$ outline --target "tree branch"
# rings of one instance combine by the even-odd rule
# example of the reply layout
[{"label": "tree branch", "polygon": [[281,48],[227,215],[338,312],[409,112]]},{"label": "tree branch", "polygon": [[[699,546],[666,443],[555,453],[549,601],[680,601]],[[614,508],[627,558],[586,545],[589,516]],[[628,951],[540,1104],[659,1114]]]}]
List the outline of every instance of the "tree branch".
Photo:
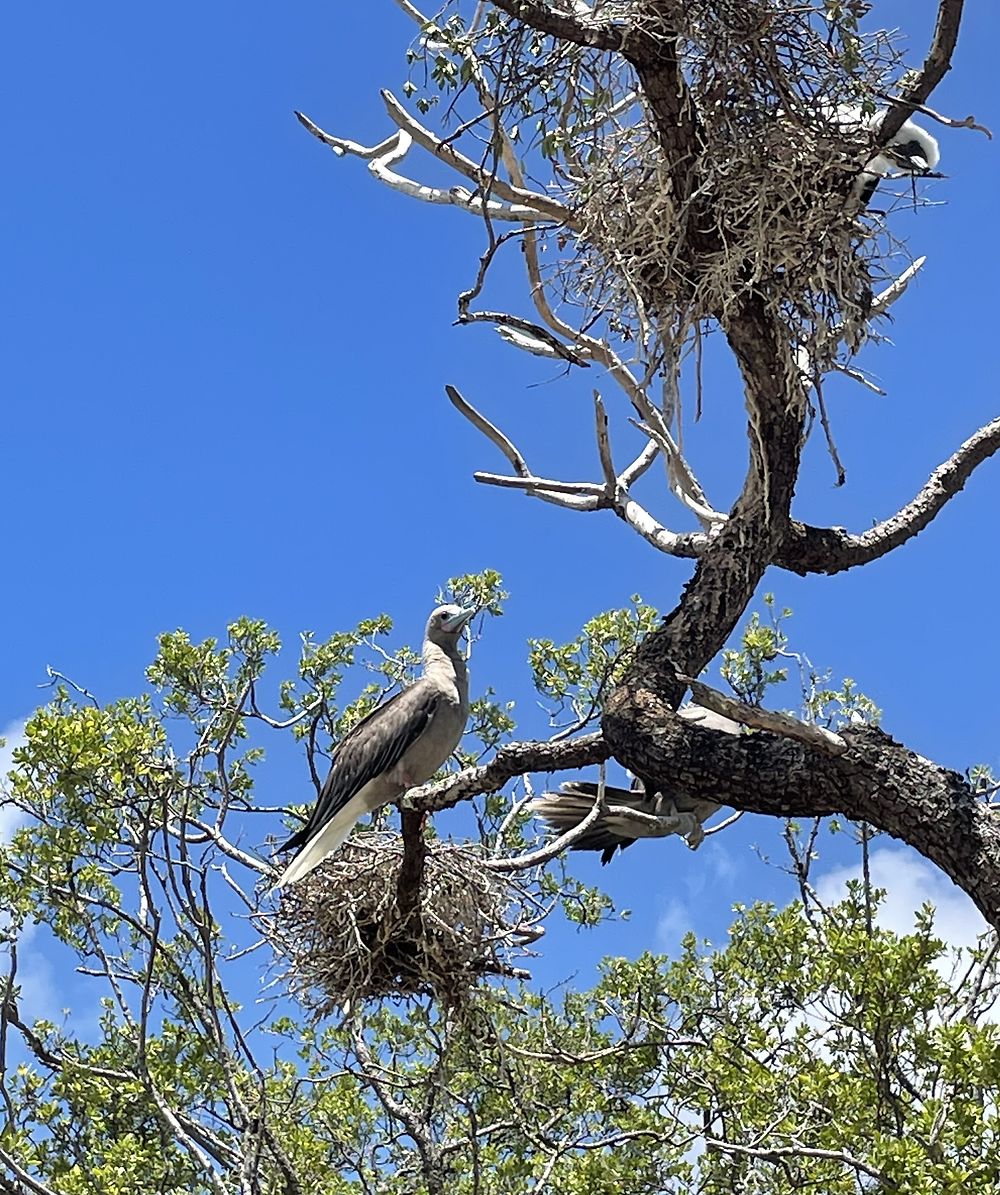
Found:
[{"label": "tree branch", "polygon": [[822,727],[803,722],[789,715],[745,703],[728,696],[694,678],[680,677],[690,689],[694,701],[712,711],[746,726],[793,739],[835,755],[841,754],[847,750],[847,745],[841,736]]},{"label": "tree branch", "polygon": [[419,183],[395,171],[393,167],[407,155],[413,143],[412,135],[402,128],[384,141],[371,148],[328,134],[302,113],[296,111],[295,116],[305,128],[340,156],[349,154],[367,159],[369,171],[380,181],[392,189],[413,198],[433,204],[455,206],[472,214],[488,217],[493,220],[523,223],[550,220],[550,215],[524,203],[503,203],[474,194],[464,187],[453,187],[447,190]]},{"label": "tree branch", "polygon": [[912,84],[904,89],[903,93],[894,105],[890,108],[881,124],[877,141],[880,146],[887,145],[893,136],[913,113],[916,107],[926,101],[951,67],[951,61],[956,47],[964,0],[941,0],[931,45],[919,74]]},{"label": "tree branch", "polygon": [[389,90],[383,89],[380,93],[389,115],[397,127],[412,137],[413,141],[437,158],[469,179],[486,194],[492,193],[514,204],[525,204],[555,221],[574,225],[571,214],[565,206],[547,196],[508,183],[497,175],[459,152],[454,146],[437,137],[410,114]]},{"label": "tree branch", "polygon": [[888,1178],[885,1174],[867,1163],[843,1151],[816,1148],[796,1145],[790,1146],[754,1147],[706,1137],[705,1142],[707,1147],[723,1152],[736,1153],[766,1161],[777,1162],[787,1158],[806,1158],[839,1162],[874,1179],[882,1184],[885,1189],[890,1189]]},{"label": "tree branch", "polygon": [[975,432],[947,461],[933,471],[925,485],[912,501],[890,518],[861,534],[853,535],[839,528],[818,528],[792,521],[774,563],[798,574],[823,573],[831,575],[868,563],[883,556],[908,541],[929,525],[949,500],[962,490],[975,469],[1000,449],[1000,417]]},{"label": "tree branch", "polygon": [[840,734],[848,749],[840,756],[762,731],[749,736],[720,735],[667,714],[654,723],[652,715],[663,707],[649,695],[640,694],[640,716],[619,757],[656,790],[681,792],[690,800],[710,800],[736,809],[785,818],[839,815],[872,825],[912,845],[966,892],[993,927],[1000,928],[1000,816],[985,801],[979,800],[964,777],[914,753],[875,727],[847,727]]},{"label": "tree branch", "polygon": [[501,746],[488,764],[465,769],[456,774],[411,790],[401,803],[404,808],[432,812],[448,808],[474,796],[499,791],[510,779],[530,773],[549,773],[578,768],[605,762],[611,753],[600,732],[556,742],[521,742]]},{"label": "tree branch", "polygon": [[554,37],[580,46],[609,51],[619,51],[623,49],[630,31],[628,26],[616,27],[604,22],[584,23],[577,17],[559,12],[533,0],[492,0],[495,7],[536,30]]}]

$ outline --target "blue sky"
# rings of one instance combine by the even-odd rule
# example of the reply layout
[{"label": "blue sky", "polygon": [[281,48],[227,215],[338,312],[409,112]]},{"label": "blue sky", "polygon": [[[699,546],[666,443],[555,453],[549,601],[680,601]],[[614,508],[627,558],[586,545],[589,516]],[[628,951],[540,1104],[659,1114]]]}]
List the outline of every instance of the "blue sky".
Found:
[{"label": "blue sky", "polygon": [[[336,160],[294,121],[296,107],[333,132],[373,144],[389,131],[377,89],[402,90],[411,27],[389,0],[369,4],[9,6],[4,10],[0,110],[6,166],[3,194],[4,563],[0,728],[17,722],[44,696],[37,687],[50,663],[106,700],[141,689],[158,632],[180,626],[203,638],[243,613],[268,620],[291,646],[303,627],[323,635],[383,609],[395,616],[401,639],[415,640],[437,588],[449,575],[493,566],[503,573],[512,600],[474,657],[475,680],[516,701],[524,734],[543,733],[523,657],[528,635],[570,638],[587,616],[639,594],[662,609],[670,609],[692,566],[658,555],[609,515],[578,515],[472,482],[473,469],[504,469],[496,451],[455,415],[442,393],[450,381],[516,437],[537,471],[551,476],[598,477],[588,404],[595,371],[559,381],[549,363],[517,354],[485,327],[454,329],[455,295],[471,281],[483,234],[476,221],[453,210],[422,206],[379,187],[357,159]],[[894,310],[891,341],[865,358],[889,394],[883,399],[846,382],[826,394],[849,484],[838,490],[819,438],[810,443],[795,508],[799,518],[862,530],[909,499],[934,467],[997,411],[995,321],[997,145],[974,131],[938,129],[945,178],[928,192],[945,205],[901,217],[899,227],[929,264]],[[771,574],[764,585],[795,611],[791,645],[858,683],[885,709],[885,727],[920,752],[956,768],[997,760],[996,518],[1000,471],[989,463],[923,536],[886,560],[834,579]],[[788,891],[751,848],[779,854],[776,824],[749,818],[693,856],[676,840],[636,848],[602,874],[615,898],[638,909],[623,948],[663,945],[681,924],[718,936],[733,902]],[[708,370],[703,423],[687,430],[690,455],[716,505],[726,506],[742,480],[745,456],[743,400],[730,368],[720,361]],[[970,5],[953,69],[933,99],[938,110],[1000,128],[993,56],[1000,20],[993,6]],[[937,5],[877,3],[880,23],[908,28],[919,61]],[[309,780],[286,765],[262,773],[262,803],[297,799]],[[565,975],[579,948],[552,940],[544,968]],[[497,299],[526,312],[514,270],[501,271]],[[658,514],[675,523],[676,509],[647,489]]]}]

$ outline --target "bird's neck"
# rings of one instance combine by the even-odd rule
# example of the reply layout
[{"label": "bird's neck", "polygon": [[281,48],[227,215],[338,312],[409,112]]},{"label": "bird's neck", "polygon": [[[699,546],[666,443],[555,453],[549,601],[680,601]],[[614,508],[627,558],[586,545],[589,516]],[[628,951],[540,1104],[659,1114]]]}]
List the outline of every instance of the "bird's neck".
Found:
[{"label": "bird's neck", "polygon": [[448,650],[428,640],[423,643],[422,657],[424,674],[454,681],[460,690],[467,690],[468,675],[465,661],[457,650]]}]

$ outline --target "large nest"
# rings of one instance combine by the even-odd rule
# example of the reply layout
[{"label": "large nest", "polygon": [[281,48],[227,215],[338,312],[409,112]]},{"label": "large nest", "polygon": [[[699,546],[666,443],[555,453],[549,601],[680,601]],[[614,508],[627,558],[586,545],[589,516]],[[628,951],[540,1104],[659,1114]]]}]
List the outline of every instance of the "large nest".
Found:
[{"label": "large nest", "polygon": [[623,330],[631,327],[642,337],[653,322],[679,345],[688,329],[706,318],[725,323],[732,305],[752,291],[788,329],[791,347],[808,346],[837,328],[838,338],[853,350],[863,337],[874,290],[897,272],[899,247],[888,237],[883,213],[865,212],[856,183],[877,149],[871,123],[879,96],[892,91],[901,73],[900,54],[887,34],[860,35],[850,19],[851,4],[839,6],[840,18],[794,0],[657,0],[656,7],[637,1],[602,7],[600,15],[629,17],[651,33],[662,19],[665,58],[676,52],[684,92],[671,98],[628,102],[628,93],[643,94],[631,72],[606,80],[615,122],[579,126],[569,153],[573,169],[564,194],[582,223],[564,293],[595,315],[616,313]]},{"label": "large nest", "polygon": [[427,842],[422,876],[409,909],[401,910],[399,883],[404,841],[395,834],[370,831],[356,833],[324,865],[283,893],[278,911],[264,920],[263,933],[288,964],[284,978],[295,995],[318,1016],[380,998],[429,995],[452,1006],[461,1005],[477,984],[490,975],[527,977],[513,962],[528,953],[526,945],[540,936],[538,903],[517,880],[489,868],[481,848],[438,841]]}]

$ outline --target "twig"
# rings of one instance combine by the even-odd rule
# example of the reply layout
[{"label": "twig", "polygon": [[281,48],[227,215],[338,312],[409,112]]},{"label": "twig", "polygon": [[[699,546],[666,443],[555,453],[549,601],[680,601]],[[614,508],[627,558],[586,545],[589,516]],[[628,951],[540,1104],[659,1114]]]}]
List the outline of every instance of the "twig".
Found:
[{"label": "twig", "polygon": [[606,777],[606,764],[602,761],[600,768],[597,793],[592,808],[580,822],[562,835],[533,852],[512,858],[502,859],[491,859],[484,861],[484,866],[492,870],[501,872],[523,870],[544,864],[555,858],[585,834],[607,810],[605,795]]},{"label": "twig", "polygon": [[[911,103],[912,110],[919,112],[944,125],[951,128],[966,128],[984,133],[992,141],[993,134],[987,127],[976,123],[974,118],[971,114],[963,119],[951,118],[943,115],[921,103]],[[891,104],[907,102],[899,97],[880,92],[875,92],[877,97]]]},{"label": "twig", "polygon": [[49,681],[38,685],[39,688],[49,688],[58,682],[66,684],[76,692],[93,703],[94,707],[100,709],[100,702],[89,690],[73,681],[57,670],[47,664],[46,671]]}]

